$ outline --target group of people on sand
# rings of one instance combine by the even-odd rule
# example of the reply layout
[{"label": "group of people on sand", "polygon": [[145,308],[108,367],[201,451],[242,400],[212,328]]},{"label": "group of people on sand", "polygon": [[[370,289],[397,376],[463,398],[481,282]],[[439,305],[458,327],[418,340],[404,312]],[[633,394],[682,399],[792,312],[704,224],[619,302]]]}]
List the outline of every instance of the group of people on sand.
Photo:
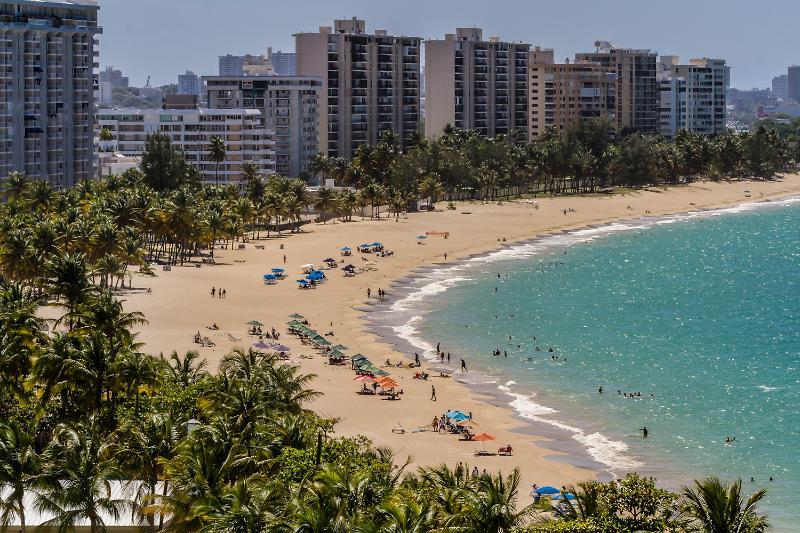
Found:
[{"label": "group of people on sand", "polygon": [[216,296],[221,299],[222,299],[226,298],[227,294],[226,290],[222,288],[216,289],[218,288],[212,287],[211,291],[210,292],[212,299]]},{"label": "group of people on sand", "polygon": [[[384,300],[386,294],[384,290],[380,288],[377,291],[377,296],[380,301]],[[367,297],[370,298],[372,293],[371,288],[367,288],[366,293],[367,293]]]}]

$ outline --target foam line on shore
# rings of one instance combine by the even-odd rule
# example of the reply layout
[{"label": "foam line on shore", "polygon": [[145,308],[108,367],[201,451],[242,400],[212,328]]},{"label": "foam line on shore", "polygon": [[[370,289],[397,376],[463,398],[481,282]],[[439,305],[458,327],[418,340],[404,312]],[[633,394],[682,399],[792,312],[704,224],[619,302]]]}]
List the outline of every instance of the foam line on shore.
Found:
[{"label": "foam line on shore", "polygon": [[[419,351],[429,362],[438,363],[436,346],[423,337],[418,327],[425,315],[424,305],[432,296],[441,295],[451,288],[486,273],[483,265],[535,256],[553,250],[590,242],[617,233],[651,228],[657,225],[688,221],[693,219],[748,212],[759,208],[784,206],[800,202],[800,197],[788,197],[783,199],[750,201],[731,207],[692,211],[662,216],[646,217],[617,221],[608,224],[545,234],[526,241],[504,245],[498,250],[469,257],[441,266],[417,270],[394,284],[399,297],[388,306],[388,313],[380,313],[395,336]],[[555,418],[559,411],[534,401],[534,396],[512,391],[513,380],[495,388],[504,397],[503,402],[522,419],[554,428],[579,444],[590,458],[613,474],[644,467],[642,460],[629,454],[629,447],[626,443],[614,440],[599,432],[589,432]],[[496,376],[473,372],[463,382],[474,387],[496,383]]]}]

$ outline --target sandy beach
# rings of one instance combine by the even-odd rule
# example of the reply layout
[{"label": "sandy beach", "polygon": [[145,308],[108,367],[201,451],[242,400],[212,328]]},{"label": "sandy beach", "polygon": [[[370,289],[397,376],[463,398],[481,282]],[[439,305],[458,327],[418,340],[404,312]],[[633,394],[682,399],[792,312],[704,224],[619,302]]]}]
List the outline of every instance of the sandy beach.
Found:
[{"label": "sandy beach", "polygon": [[[380,397],[356,395],[360,386],[349,366],[333,366],[285,331],[289,313],[301,313],[319,333],[335,332],[331,340],[348,346],[347,354],[363,353],[379,366],[387,359],[412,361],[413,354],[396,353],[385,340],[372,333],[363,317],[382,287],[392,300],[392,281],[422,266],[434,266],[549,233],[644,216],[654,216],[721,207],[800,194],[800,176],[794,175],[772,182],[700,183],[666,189],[649,189],[617,195],[537,199],[538,207],[527,201],[497,203],[459,202],[455,211],[446,210],[446,201],[436,204],[440,211],[374,220],[355,218],[349,223],[306,224],[301,233],[248,242],[243,250],[216,250],[217,265],[173,267],[171,271],[157,270],[157,278],[134,278],[135,289],[122,295],[127,310],[142,311],[150,322],[138,334],[148,353],[198,350],[214,371],[223,355],[235,346],[247,347],[255,341],[247,335],[247,321],[255,319],[281,332],[280,341],[292,349],[290,362],[318,376],[311,386],[324,394],[310,407],[324,416],[340,418],[335,432],[341,435],[362,434],[394,450],[401,463],[410,456],[413,466],[463,462],[493,471],[521,468],[524,496],[531,483],[558,485],[596,477],[596,472],[559,461],[556,452],[541,446],[541,438],[515,431],[527,423],[507,408],[493,405],[458,382],[458,372],[451,378],[432,377],[427,381],[412,379],[415,369],[388,369],[404,391],[401,401],[382,401]],[[319,266],[326,257],[341,259],[339,248],[378,240],[395,253],[389,257],[367,256],[376,269],[347,278],[338,270],[330,270],[328,281],[315,290],[299,290],[294,280],[301,277],[300,266],[309,263]],[[483,443],[458,441],[456,436],[412,429],[430,426],[431,418],[451,408],[472,412],[482,431],[496,435],[497,441],[486,443],[489,450],[512,444],[514,456],[473,457]],[[274,267],[285,267],[288,277],[275,286],[264,286],[261,276]],[[215,348],[199,347],[192,339],[196,331],[216,342]],[[449,238],[431,236],[418,244],[417,236],[428,232],[449,232]],[[356,251],[346,261],[360,267],[366,263]],[[225,289],[227,297],[222,299],[209,295],[212,287]],[[404,435],[391,432],[397,425],[406,428]],[[436,387],[437,402],[431,401],[431,384]],[[216,332],[205,328],[214,322],[220,327]],[[369,287],[373,298],[366,298]]]}]

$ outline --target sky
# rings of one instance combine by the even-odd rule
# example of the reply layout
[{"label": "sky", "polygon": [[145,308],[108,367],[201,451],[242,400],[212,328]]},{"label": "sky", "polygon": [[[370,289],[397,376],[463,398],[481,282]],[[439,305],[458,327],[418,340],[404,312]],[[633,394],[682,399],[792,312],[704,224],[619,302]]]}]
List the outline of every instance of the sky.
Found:
[{"label": "sky", "polygon": [[796,30],[800,14],[800,0],[119,0],[100,0],[100,22],[103,27],[100,49],[101,66],[114,65],[130,77],[132,86],[143,86],[149,74],[153,86],[177,82],[177,75],[188,69],[200,75],[216,74],[219,54],[265,53],[269,45],[275,50],[294,51],[293,32],[317,30],[319,26],[332,26],[334,19],[356,16],[367,21],[367,32],[385,28],[389,34],[439,38],[459,27],[483,27],[485,37],[496,35],[507,41],[519,41],[554,49],[558,59],[572,58],[576,52],[592,51],[594,40],[611,40],[617,47],[648,48],[666,55],[679,55],[683,61],[695,57],[725,58],[731,67],[732,86],[739,88],[768,87],[773,76],[786,73],[786,66],[800,63],[800,31]]}]

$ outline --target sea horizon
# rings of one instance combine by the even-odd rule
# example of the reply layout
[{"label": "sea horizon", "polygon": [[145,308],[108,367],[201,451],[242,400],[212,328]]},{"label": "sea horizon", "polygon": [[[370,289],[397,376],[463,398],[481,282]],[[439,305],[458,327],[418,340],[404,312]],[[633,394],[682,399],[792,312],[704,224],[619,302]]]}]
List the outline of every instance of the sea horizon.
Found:
[{"label": "sea horizon", "polygon": [[[496,359],[470,344],[486,335],[474,331],[476,327],[492,327],[491,322],[469,324],[461,338],[466,339],[457,345],[443,343],[443,351],[451,351],[452,363],[442,365],[436,355],[436,345],[443,337],[432,330],[443,320],[453,319],[444,311],[453,293],[464,287],[501,284],[510,276],[536,267],[558,269],[573,258],[570,250],[603,248],[615,237],[628,238],[666,228],[679,228],[683,224],[752,215],[770,209],[789,207],[800,214],[800,197],[790,196],[773,200],[746,201],[732,207],[696,210],[661,216],[645,216],[536,236],[522,242],[502,243],[500,249],[463,258],[440,265],[417,269],[393,282],[394,298],[386,304],[372,307],[365,318],[372,329],[401,351],[412,356],[416,352],[429,361],[433,369],[453,372],[454,378],[485,397],[489,403],[512,410],[521,423],[517,432],[547,438],[537,444],[559,453],[550,458],[596,471],[599,480],[607,480],[633,471],[657,477],[663,486],[676,490],[700,476],[690,474],[700,468],[706,473],[705,465],[691,464],[673,450],[659,448],[657,437],[642,439],[636,424],[625,433],[609,429],[609,419],[596,420],[599,410],[592,405],[597,399],[632,393],[631,403],[645,402],[652,391],[604,389],[602,397],[597,390],[585,391],[570,405],[547,387],[558,387],[558,380],[545,382],[529,375],[520,379],[520,374],[534,352],[526,353],[526,345],[510,355],[518,366],[505,367],[494,363],[509,359],[503,355]],[[765,507],[778,531],[800,515],[800,507],[780,509],[772,493]],[[723,470],[716,473],[725,478],[742,477],[748,492],[762,486],[774,493],[786,481],[775,472],[776,482],[767,482],[765,476],[749,484],[747,475]],[[566,356],[542,346],[545,357],[558,357],[552,364],[567,367]],[[465,374],[457,371],[461,356],[466,358],[471,371]],[[517,339],[512,339],[497,348],[505,353],[513,351]],[[762,392],[772,392],[769,385],[763,385]],[[566,261],[559,261],[561,253],[567,254]]]}]

